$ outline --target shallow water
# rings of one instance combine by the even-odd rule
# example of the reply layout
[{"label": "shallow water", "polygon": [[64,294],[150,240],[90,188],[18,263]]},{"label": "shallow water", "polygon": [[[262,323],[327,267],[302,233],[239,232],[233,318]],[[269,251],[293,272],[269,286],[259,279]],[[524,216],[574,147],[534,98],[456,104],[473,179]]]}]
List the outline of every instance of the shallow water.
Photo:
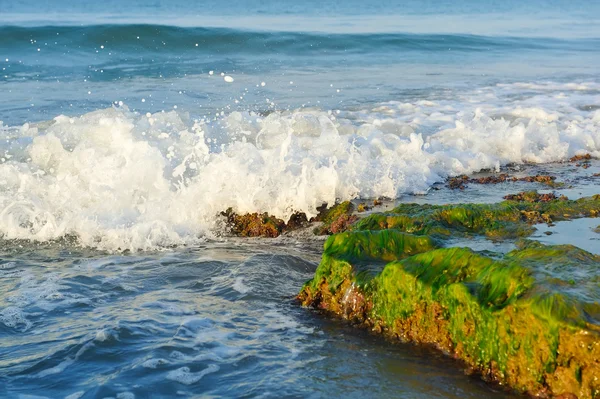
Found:
[{"label": "shallow water", "polygon": [[454,362],[432,351],[407,345],[392,345],[339,322],[326,319],[298,306],[292,297],[315,270],[318,255],[311,251],[293,251],[292,246],[278,249],[269,243],[241,244],[208,244],[184,251],[130,255],[110,255],[58,246],[20,247],[5,243],[0,259],[1,322],[0,341],[1,396],[26,398],[35,395],[52,398],[73,397],[229,397],[283,397],[378,396],[405,398],[420,396],[447,398],[507,397],[462,374]]},{"label": "shallow water", "polygon": [[[304,234],[272,240],[232,240],[224,235],[221,211],[268,212],[284,219],[297,210],[313,216],[321,204],[344,200],[365,201],[382,197],[384,210],[399,202],[497,202],[507,193],[546,186],[511,183],[450,191],[443,185],[446,177],[501,169],[517,176],[550,172],[565,184],[553,189],[572,198],[597,194],[600,165],[593,160],[587,169],[564,161],[576,154],[600,155],[600,5],[565,1],[475,1],[305,2],[239,0],[207,4],[179,1],[39,1],[0,2],[0,397],[6,397],[277,397],[508,397],[463,374],[458,364],[430,350],[392,344],[299,307],[293,298],[318,264],[322,240]],[[455,244],[506,252],[513,246],[480,241]]]},{"label": "shallow water", "polygon": [[536,225],[537,231],[532,238],[547,245],[560,245],[567,244],[576,246],[592,253],[600,255],[600,219],[596,218],[583,218],[577,220],[557,222],[550,226],[546,224]]}]

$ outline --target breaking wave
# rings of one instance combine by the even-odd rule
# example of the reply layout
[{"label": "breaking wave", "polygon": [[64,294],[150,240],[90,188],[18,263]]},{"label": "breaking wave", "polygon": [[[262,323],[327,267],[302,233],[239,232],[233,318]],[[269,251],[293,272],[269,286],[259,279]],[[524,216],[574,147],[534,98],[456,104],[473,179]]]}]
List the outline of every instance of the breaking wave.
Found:
[{"label": "breaking wave", "polygon": [[[91,48],[98,49],[102,45],[110,46],[111,50],[140,50],[180,53],[185,50],[203,51],[209,53],[279,53],[283,52],[298,55],[319,51],[362,52],[371,52],[375,50],[385,52],[391,49],[402,51],[447,51],[449,47],[456,51],[488,51],[496,49],[544,49],[548,48],[571,50],[588,48],[591,52],[597,49],[600,38],[574,39],[498,36],[490,36],[466,34],[367,33],[333,33],[247,30],[212,27],[188,27],[146,24],[101,24],[97,25],[69,26],[52,25],[42,26],[0,26],[0,49],[13,50],[21,48],[32,41],[39,43],[64,43],[74,52]],[[64,51],[64,46],[58,46],[55,51]]]},{"label": "breaking wave", "polygon": [[[464,99],[386,103],[365,109],[343,110],[301,109],[260,114],[252,112],[233,112],[214,118],[192,119],[186,114],[173,111],[144,114],[130,111],[125,105],[99,110],[78,117],[58,116],[51,121],[14,127],[0,125],[0,234],[6,239],[50,240],[74,235],[82,245],[111,250],[137,250],[192,243],[219,229],[219,212],[230,207],[239,212],[265,211],[285,219],[298,210],[314,216],[320,205],[341,200],[382,197],[397,198],[405,194],[426,193],[432,185],[454,175],[498,168],[509,163],[543,163],[561,161],[581,152],[600,157],[600,110],[585,104],[598,103],[600,88],[597,84],[520,83],[490,87],[473,92]],[[502,97],[526,90],[537,91],[534,95],[507,103]]]}]

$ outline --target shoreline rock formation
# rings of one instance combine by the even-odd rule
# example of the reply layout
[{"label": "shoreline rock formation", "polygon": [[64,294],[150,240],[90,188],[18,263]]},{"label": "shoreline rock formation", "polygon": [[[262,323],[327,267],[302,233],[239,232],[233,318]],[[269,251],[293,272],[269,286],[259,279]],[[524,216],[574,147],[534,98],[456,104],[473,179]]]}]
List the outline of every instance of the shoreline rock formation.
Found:
[{"label": "shoreline rock formation", "polygon": [[[323,256],[313,279],[306,283],[297,297],[303,304],[346,319],[355,324],[403,341],[433,345],[445,353],[461,360],[486,379],[531,396],[589,399],[600,398],[600,257],[570,245],[545,246],[537,242],[524,239],[534,231],[532,224],[584,217],[594,217],[600,214],[600,194],[575,201],[531,192],[509,196],[509,200],[494,204],[427,205],[402,204],[390,212],[371,214],[352,225],[349,231],[331,236],[325,243]],[[516,249],[505,254],[450,246],[450,240],[478,238],[515,241]]]}]

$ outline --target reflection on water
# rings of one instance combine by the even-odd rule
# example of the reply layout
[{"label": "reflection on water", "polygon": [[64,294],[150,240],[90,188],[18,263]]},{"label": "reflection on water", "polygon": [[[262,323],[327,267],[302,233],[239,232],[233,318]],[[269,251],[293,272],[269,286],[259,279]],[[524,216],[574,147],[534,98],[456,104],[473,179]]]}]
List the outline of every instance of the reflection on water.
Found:
[{"label": "reflection on water", "polygon": [[600,235],[597,230],[600,225],[600,218],[582,218],[569,221],[565,221],[557,222],[550,226],[546,224],[542,224],[536,225],[537,231],[531,238],[548,245],[557,245],[568,244],[573,245],[595,254],[600,254]]}]

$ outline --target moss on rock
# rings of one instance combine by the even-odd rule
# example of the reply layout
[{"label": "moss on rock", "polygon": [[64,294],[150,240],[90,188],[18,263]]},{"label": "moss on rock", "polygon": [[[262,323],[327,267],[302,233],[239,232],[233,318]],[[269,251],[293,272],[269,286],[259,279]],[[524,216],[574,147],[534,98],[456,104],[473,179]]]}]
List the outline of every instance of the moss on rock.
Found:
[{"label": "moss on rock", "polygon": [[280,235],[286,226],[285,222],[266,213],[261,214],[255,213],[239,215],[233,212],[231,208],[221,214],[226,217],[226,222],[231,234],[244,237],[269,237],[273,238]]},{"label": "moss on rock", "polygon": [[531,234],[534,230],[531,225],[537,223],[550,223],[554,221],[566,220],[578,217],[595,217],[600,215],[600,195],[573,200],[569,200],[565,197],[553,197],[532,191],[511,196],[509,200],[494,204],[464,204],[442,205],[401,204],[390,212],[373,214],[362,219],[352,228],[362,230],[387,229],[391,228],[415,234],[427,234],[441,237],[455,235],[483,235],[493,239],[501,239],[525,237]]},{"label": "moss on rock", "polygon": [[349,200],[335,205],[330,208],[324,208],[314,220],[314,221],[318,221],[323,223],[313,231],[317,235],[328,235],[342,232],[347,230],[358,218],[353,214],[354,206]]},{"label": "moss on rock", "polygon": [[462,175],[454,177],[448,179],[447,186],[452,189],[459,189],[464,190],[469,183],[480,184],[498,184],[508,182],[517,182],[540,183],[552,187],[562,186],[564,183],[556,183],[556,176],[544,175],[539,175],[520,177],[510,176],[505,173],[476,178],[471,178],[466,175]]},{"label": "moss on rock", "polygon": [[595,216],[600,208],[600,196],[575,201],[553,198],[546,201],[505,201],[499,204],[431,205],[402,204],[391,212],[371,215],[355,224],[351,231],[331,236],[325,244],[322,260],[313,279],[305,284],[299,296],[303,304],[325,310],[382,333],[408,341],[430,344],[463,361],[486,378],[530,395],[587,398],[600,398],[600,257],[570,245],[548,246],[525,240],[518,241],[516,249],[504,255],[478,253],[466,248],[443,248],[444,238],[467,234],[506,237],[528,236],[535,218],[561,220],[579,216]]},{"label": "moss on rock", "polygon": [[321,207],[319,215],[309,221],[305,213],[295,212],[287,222],[267,213],[253,213],[239,214],[235,212],[230,208],[220,214],[225,217],[225,224],[229,233],[236,236],[249,237],[263,237],[274,238],[285,232],[300,229],[308,226],[310,222],[322,222],[318,227],[314,229],[314,233],[318,235],[329,235],[346,231],[352,224],[358,220],[357,216],[353,215],[354,207],[351,202],[347,201],[328,208],[326,204]]}]

